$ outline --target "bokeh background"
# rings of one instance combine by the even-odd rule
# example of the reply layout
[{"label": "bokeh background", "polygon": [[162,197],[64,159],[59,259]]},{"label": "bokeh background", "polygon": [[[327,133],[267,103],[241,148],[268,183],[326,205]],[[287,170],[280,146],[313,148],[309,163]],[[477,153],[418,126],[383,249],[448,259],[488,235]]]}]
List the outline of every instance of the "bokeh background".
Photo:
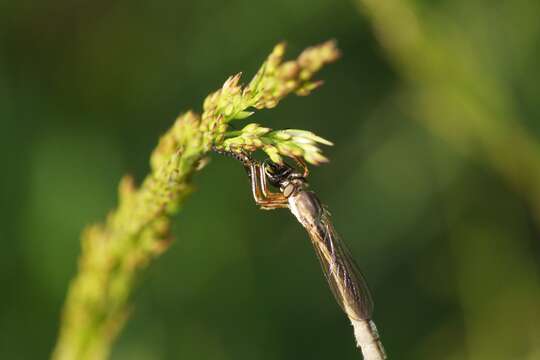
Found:
[{"label": "bokeh background", "polygon": [[[87,224],[100,221],[115,204],[117,182],[124,173],[131,173],[140,181],[148,170],[148,157],[158,138],[182,110],[200,110],[202,99],[232,74],[243,70],[247,81],[277,41],[287,40],[291,57],[309,45],[337,38],[344,57],[320,73],[326,85],[308,97],[289,97],[274,110],[258,112],[252,120],[274,128],[307,128],[335,142],[326,152],[332,162],[312,170],[311,185],[333,213],[336,226],[368,278],[375,301],[375,318],[391,359],[540,359],[540,122],[540,70],[540,3],[529,1],[495,2],[486,0],[390,1],[283,0],[271,1],[56,1],[3,1],[0,5],[0,141],[2,152],[0,216],[0,359],[47,359],[54,345],[63,297],[76,268],[80,230]],[[175,245],[148,269],[135,296],[132,316],[111,355],[116,359],[358,359],[350,327],[327,288],[306,235],[288,211],[262,212],[253,205],[244,171],[233,160],[214,156],[210,165],[195,178],[197,190],[174,221]]]}]

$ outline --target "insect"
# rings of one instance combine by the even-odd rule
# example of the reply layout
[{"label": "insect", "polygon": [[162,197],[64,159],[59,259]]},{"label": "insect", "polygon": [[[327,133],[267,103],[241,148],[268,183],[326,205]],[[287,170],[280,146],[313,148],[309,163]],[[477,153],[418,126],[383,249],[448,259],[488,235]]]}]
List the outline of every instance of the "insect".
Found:
[{"label": "insect", "polygon": [[[309,173],[307,166],[299,157],[295,159],[301,171],[285,163],[280,164],[267,160],[260,162],[251,158],[247,153],[219,150],[215,148],[216,152],[235,158],[243,164],[250,178],[252,194],[256,203],[260,208],[268,210],[280,208],[288,208],[308,233],[323,270],[325,277],[336,300],[353,324],[358,345],[362,350],[365,359],[387,359],[375,326],[371,319],[373,310],[373,301],[365,279],[359,270],[346,246],[335,230],[329,213],[314,192],[309,191],[306,179]],[[279,192],[270,191],[269,185],[279,189]]]}]

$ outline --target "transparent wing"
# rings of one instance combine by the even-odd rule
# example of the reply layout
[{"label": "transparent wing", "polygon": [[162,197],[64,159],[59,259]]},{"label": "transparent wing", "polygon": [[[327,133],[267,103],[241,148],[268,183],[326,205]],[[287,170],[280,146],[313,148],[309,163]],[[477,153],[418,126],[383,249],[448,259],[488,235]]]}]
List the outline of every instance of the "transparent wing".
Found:
[{"label": "transparent wing", "polygon": [[347,314],[349,316],[357,320],[366,319],[370,319],[373,311],[373,303],[369,289],[365,280],[358,268],[345,244],[341,239],[333,227],[329,213],[325,209],[321,215],[318,223],[313,226],[306,227],[314,247],[331,290],[335,297],[338,303]]}]

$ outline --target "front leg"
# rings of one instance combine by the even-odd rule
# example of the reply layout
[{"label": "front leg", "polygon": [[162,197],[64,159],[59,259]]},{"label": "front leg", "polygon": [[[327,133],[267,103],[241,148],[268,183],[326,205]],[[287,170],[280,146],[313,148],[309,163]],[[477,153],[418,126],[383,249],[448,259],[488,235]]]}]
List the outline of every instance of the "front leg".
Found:
[{"label": "front leg", "polygon": [[252,193],[256,204],[260,206],[261,209],[270,210],[280,208],[288,208],[288,203],[287,198],[282,194],[269,191],[263,166],[257,162],[252,162],[249,166],[249,170],[251,182]]},{"label": "front leg", "polygon": [[241,151],[231,151],[217,148],[215,146],[211,148],[217,153],[231,157],[241,162],[244,166],[250,178],[252,194],[257,205],[259,205],[261,209],[269,210],[279,208],[287,208],[288,204],[287,199],[280,193],[274,193],[269,191],[263,166],[257,161],[251,158],[248,154]]}]

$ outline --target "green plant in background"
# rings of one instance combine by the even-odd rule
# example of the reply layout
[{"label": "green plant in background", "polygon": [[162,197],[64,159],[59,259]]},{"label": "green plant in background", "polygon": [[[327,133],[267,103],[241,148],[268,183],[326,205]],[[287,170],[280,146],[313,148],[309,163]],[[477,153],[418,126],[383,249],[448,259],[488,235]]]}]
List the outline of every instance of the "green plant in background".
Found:
[{"label": "green plant in background", "polygon": [[[538,41],[534,35],[540,28],[537,20],[538,4],[524,1],[495,4],[488,2],[455,1],[429,6],[412,1],[397,1],[357,0],[359,6],[372,23],[376,34],[389,55],[389,59],[405,81],[406,90],[399,94],[399,106],[457,151],[490,167],[527,202],[538,227],[540,217],[540,145],[519,112],[523,99],[514,97],[513,91],[521,97],[517,85],[524,58],[531,56],[529,41]],[[455,272],[457,298],[462,307],[464,327],[458,333],[465,338],[465,347],[442,348],[427,345],[423,350],[427,358],[516,359],[540,359],[538,301],[540,290],[534,255],[535,251],[523,245],[523,235],[512,228],[512,218],[506,214],[501,227],[493,221],[488,225],[482,220],[486,209],[473,212],[473,205],[452,195],[444,199]],[[487,198],[484,205],[490,207],[498,200]],[[511,39],[514,43],[501,45],[501,39]],[[456,336],[455,332],[444,340],[450,343]]]},{"label": "green plant in background", "polygon": [[[373,0],[359,0],[358,3],[371,20],[378,36],[388,52],[394,65],[407,81],[408,86],[404,99],[407,104],[411,104],[413,117],[421,121],[432,131],[446,140],[460,152],[483,159],[498,172],[518,191],[523,193],[540,220],[540,203],[538,195],[540,191],[540,147],[519,120],[515,105],[503,79],[486,64],[488,57],[482,57],[480,51],[472,51],[475,45],[471,36],[450,21],[435,12],[425,11],[423,18],[413,2],[391,1],[384,4]],[[519,7],[512,5],[511,10],[521,14]]]},{"label": "green plant in background", "polygon": [[284,97],[292,93],[307,95],[322,83],[311,80],[313,75],[325,65],[334,61],[340,56],[334,42],[330,41],[304,50],[296,60],[283,62],[285,44],[278,44],[249,84],[243,88],[239,83],[240,75],[230,76],[222,88],[205,98],[202,116],[190,111],[180,116],[171,128],[160,140],[150,159],[151,171],[138,189],[129,175],[120,181],[118,207],[108,215],[105,223],[90,226],[83,233],[78,273],[71,283],[64,307],[58,341],[52,357],[56,359],[103,359],[108,357],[112,343],[123,327],[129,314],[129,300],[142,270],[155,258],[168,248],[170,241],[170,219],[192,190],[190,177],[203,166],[205,157],[212,147],[250,151],[263,150],[275,161],[281,162],[283,156],[300,156],[313,165],[326,161],[319,148],[319,144],[332,145],[328,141],[308,131],[300,130],[274,130],[252,123],[237,131],[229,131],[229,124],[236,120],[242,120],[252,115],[252,109],[274,108]]}]

